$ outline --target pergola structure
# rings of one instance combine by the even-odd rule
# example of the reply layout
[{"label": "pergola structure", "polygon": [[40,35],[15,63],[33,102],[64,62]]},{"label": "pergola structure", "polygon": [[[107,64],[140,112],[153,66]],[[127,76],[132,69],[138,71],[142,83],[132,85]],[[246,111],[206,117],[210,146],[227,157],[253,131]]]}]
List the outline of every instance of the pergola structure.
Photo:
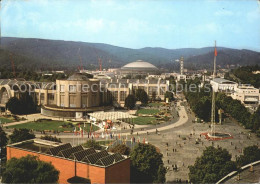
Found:
[{"label": "pergola structure", "polygon": [[136,116],[134,116],[128,113],[124,112],[106,112],[102,111],[100,112],[96,112],[87,114],[91,117],[92,120],[96,121],[101,120],[99,121],[108,120],[115,121],[119,120],[124,119],[136,118]]}]

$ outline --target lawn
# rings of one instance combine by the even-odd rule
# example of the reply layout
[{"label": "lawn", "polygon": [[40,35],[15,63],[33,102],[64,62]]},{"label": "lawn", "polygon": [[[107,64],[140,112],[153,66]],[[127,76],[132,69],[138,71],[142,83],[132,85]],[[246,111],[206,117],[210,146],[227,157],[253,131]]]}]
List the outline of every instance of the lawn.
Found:
[{"label": "lawn", "polygon": [[[10,128],[24,128],[32,130],[40,131],[47,130],[53,130],[62,132],[63,131],[73,131],[74,129],[74,127],[62,127],[63,124],[65,124],[69,125],[71,123],[67,122],[59,121],[55,121],[45,120],[47,121],[35,122],[29,122],[27,123],[10,126],[7,127]],[[90,127],[90,125],[86,123],[86,125],[85,130],[89,131]],[[99,129],[98,127],[94,126],[92,128],[92,132],[93,130],[95,131]],[[79,129],[77,123],[76,123],[72,125],[76,126],[78,131],[79,131]],[[82,129],[84,126],[84,124],[81,124]]]},{"label": "lawn", "polygon": [[1,124],[2,123],[9,123],[13,122],[13,120],[3,117],[0,117]]},{"label": "lawn", "polygon": [[160,112],[158,109],[140,109],[135,113],[138,114],[147,114],[152,115],[156,114]]},{"label": "lawn", "polygon": [[98,141],[96,142],[100,145],[109,146],[113,144],[114,140],[100,140],[102,141]]},{"label": "lawn", "polygon": [[153,124],[156,122],[156,118],[154,117],[136,117],[138,118],[133,118],[133,123],[138,125],[142,125]]}]

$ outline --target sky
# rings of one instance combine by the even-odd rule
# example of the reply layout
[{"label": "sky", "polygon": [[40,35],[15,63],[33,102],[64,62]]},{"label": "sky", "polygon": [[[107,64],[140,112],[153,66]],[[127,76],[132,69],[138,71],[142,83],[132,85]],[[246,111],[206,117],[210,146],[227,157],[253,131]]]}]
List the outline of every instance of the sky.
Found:
[{"label": "sky", "polygon": [[2,0],[1,9],[1,33],[3,37],[41,38],[46,39],[75,41],[103,43],[129,48],[160,47],[171,49],[182,48],[200,48],[210,46],[214,46],[215,39],[218,46],[241,49],[247,49],[260,51],[260,5],[259,0],[151,0]]}]

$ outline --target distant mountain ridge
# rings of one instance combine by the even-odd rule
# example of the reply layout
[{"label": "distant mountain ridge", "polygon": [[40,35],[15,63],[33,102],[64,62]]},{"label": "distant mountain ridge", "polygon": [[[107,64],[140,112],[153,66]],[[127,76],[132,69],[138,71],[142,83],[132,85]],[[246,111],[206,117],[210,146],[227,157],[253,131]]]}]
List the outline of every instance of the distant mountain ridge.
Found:
[{"label": "distant mountain ridge", "polygon": [[[133,49],[120,47],[107,44],[56,40],[52,40],[29,38],[22,38],[2,37],[1,41],[2,49],[0,57],[0,63],[4,66],[8,67],[10,58],[6,56],[11,53],[16,56],[15,63],[21,63],[20,59],[24,62],[18,66],[21,67],[26,66],[30,67],[30,64],[25,61],[27,60],[34,65],[35,69],[75,69],[81,65],[80,59],[81,57],[83,68],[92,69],[98,69],[98,58],[102,59],[103,67],[120,67],[127,63],[140,59],[154,64],[159,67],[164,67],[168,69],[177,69],[178,65],[174,61],[182,56],[184,57],[186,67],[205,68],[212,68],[213,54],[214,47],[196,48],[168,49],[157,47],[147,47],[139,49]],[[229,49],[231,48],[218,47],[218,65],[224,67],[228,65],[252,65],[260,63],[260,53],[255,51],[247,50]]]}]

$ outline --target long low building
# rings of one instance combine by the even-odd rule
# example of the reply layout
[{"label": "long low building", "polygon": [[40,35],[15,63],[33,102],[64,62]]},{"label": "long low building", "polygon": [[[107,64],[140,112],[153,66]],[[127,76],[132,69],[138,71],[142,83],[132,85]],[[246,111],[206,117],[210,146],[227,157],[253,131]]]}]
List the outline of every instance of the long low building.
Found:
[{"label": "long low building", "polygon": [[223,78],[215,78],[215,79],[210,81],[210,85],[211,84],[214,91],[217,92],[223,92],[228,94],[232,94],[230,93],[234,92],[235,87],[238,85],[237,83],[229,80],[227,80]]},{"label": "long low building", "polygon": [[165,92],[169,90],[169,80],[165,80],[161,78],[143,79],[120,79],[112,78],[114,79],[102,80],[101,81],[101,85],[105,86],[111,93],[115,102],[119,105],[124,106],[125,98],[134,91],[138,89],[143,89],[151,99],[154,94],[157,100],[164,100],[165,96]]},{"label": "long low building", "polygon": [[41,161],[49,162],[60,172],[59,177],[59,183],[68,183],[72,178],[79,177],[85,179],[89,179],[91,183],[130,183],[130,157],[125,156],[118,153],[110,153],[105,150],[101,151],[90,148],[86,149],[81,146],[77,146],[73,147],[68,143],[60,143],[49,141],[37,139],[34,139],[25,141],[8,145],[7,146],[7,160],[14,158],[20,158],[24,156],[31,155],[37,156]]},{"label": "long low building", "polygon": [[149,97],[155,96],[157,99],[164,100],[164,95],[169,87],[169,81],[160,78],[152,79],[119,79],[115,78],[107,79],[99,79],[89,78],[85,75],[81,73],[76,73],[64,80],[56,80],[56,82],[38,82],[26,81],[22,79],[0,79],[0,107],[5,108],[7,101],[12,97],[20,98],[23,92],[29,92],[36,104],[41,106],[41,113],[47,116],[60,117],[81,118],[90,112],[108,110],[112,108],[112,104],[120,106],[124,106],[124,103],[127,96],[137,89],[144,89],[147,93]]}]

